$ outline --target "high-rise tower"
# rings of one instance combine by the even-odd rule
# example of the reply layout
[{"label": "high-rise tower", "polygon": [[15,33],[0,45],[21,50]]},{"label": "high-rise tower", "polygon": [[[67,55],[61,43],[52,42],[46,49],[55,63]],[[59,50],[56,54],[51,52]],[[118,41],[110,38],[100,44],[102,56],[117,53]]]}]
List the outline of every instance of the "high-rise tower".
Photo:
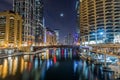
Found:
[{"label": "high-rise tower", "polygon": [[23,43],[23,45],[31,45],[34,41],[34,36],[35,34],[34,30],[35,32],[34,18],[34,13],[33,15],[34,9],[34,0],[14,0],[13,3],[13,9],[16,13],[17,12],[22,16],[23,20],[23,32],[21,33],[23,33],[22,37]]},{"label": "high-rise tower", "polygon": [[120,42],[119,40],[120,38],[120,14],[119,16],[120,12],[120,0],[81,0],[80,5],[80,32],[82,40],[87,41],[85,42],[91,43],[91,41],[95,41],[95,43],[113,43]]},{"label": "high-rise tower", "polygon": [[22,34],[23,46],[27,45],[25,46],[27,46],[35,44],[36,40],[37,42],[39,37],[40,40],[41,33],[42,35],[41,29],[43,18],[42,20],[43,14],[43,2],[42,4],[41,0],[14,0],[13,3],[13,9],[16,13],[17,12],[22,16],[23,20],[23,36]]},{"label": "high-rise tower", "polygon": [[77,13],[77,30],[76,28],[77,33],[80,33],[80,29],[79,31],[80,27],[80,8],[79,10],[80,6],[80,2],[81,1],[77,0],[76,3],[75,9]]},{"label": "high-rise tower", "polygon": [[43,19],[43,0],[35,0],[35,12],[34,10],[35,14],[35,22],[36,26],[35,31],[35,41],[36,45],[39,45],[44,43],[44,27],[43,22],[44,24]]}]

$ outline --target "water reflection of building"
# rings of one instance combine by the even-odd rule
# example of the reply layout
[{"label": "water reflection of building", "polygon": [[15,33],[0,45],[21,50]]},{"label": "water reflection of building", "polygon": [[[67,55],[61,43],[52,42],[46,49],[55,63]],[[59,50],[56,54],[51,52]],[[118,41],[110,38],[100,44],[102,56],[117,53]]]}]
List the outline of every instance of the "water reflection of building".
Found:
[{"label": "water reflection of building", "polygon": [[8,71],[10,76],[12,74],[13,66],[13,61],[10,56],[8,59],[8,64],[9,70]]},{"label": "water reflection of building", "polygon": [[2,66],[4,65],[0,64],[0,78],[2,75]]},{"label": "water reflection of building", "polygon": [[22,43],[22,17],[16,13],[12,11],[3,11],[5,12],[0,12],[0,47],[20,47]]},{"label": "water reflection of building", "polygon": [[8,63],[7,59],[4,59],[3,67],[2,76],[0,77],[5,78],[7,76],[8,72]]},{"label": "water reflection of building", "polygon": [[12,75],[15,75],[18,67],[18,61],[17,56],[14,60],[13,58],[13,62],[12,66],[13,64],[12,69]]},{"label": "water reflection of building", "polygon": [[24,58],[21,57],[20,62],[21,63],[20,68],[20,72],[22,73],[24,69]]},{"label": "water reflection of building", "polygon": [[0,78],[4,79],[5,78],[9,75],[15,76],[14,75],[16,74],[18,67],[18,58],[17,57],[13,58],[9,57],[7,59],[3,59],[3,64],[0,64]]}]

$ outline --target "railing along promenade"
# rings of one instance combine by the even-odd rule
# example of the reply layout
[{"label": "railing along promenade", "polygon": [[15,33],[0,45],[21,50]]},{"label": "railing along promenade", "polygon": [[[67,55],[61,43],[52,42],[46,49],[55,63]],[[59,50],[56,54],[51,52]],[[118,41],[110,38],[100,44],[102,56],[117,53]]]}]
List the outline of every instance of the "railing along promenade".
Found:
[{"label": "railing along promenade", "polygon": [[[120,58],[120,44],[91,44],[93,45],[88,45],[92,47],[92,50],[89,51],[102,54],[105,54],[113,56]],[[114,53],[114,51],[115,51],[115,52]]]},{"label": "railing along promenade", "polygon": [[19,56],[24,55],[32,55],[39,54],[45,52],[45,50],[38,50],[40,51],[32,52],[17,52],[10,54],[0,54],[0,59],[11,57]]}]

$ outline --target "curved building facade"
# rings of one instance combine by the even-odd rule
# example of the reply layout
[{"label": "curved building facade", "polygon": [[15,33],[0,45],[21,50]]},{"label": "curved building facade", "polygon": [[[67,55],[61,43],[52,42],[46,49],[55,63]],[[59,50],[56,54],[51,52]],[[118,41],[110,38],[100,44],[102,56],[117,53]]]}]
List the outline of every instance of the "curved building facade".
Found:
[{"label": "curved building facade", "polygon": [[82,0],[80,4],[80,28],[81,40],[83,40],[85,42],[93,44],[100,43],[120,43],[120,0]]}]

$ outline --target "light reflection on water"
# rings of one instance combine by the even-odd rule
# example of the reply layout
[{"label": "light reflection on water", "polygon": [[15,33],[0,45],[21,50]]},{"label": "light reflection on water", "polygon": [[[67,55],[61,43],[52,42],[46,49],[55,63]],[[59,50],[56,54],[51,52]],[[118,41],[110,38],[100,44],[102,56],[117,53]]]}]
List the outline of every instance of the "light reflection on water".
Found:
[{"label": "light reflection on water", "polygon": [[[75,80],[114,80],[113,78],[113,74],[111,73],[105,73],[103,72],[101,67],[95,66],[95,65],[90,63],[86,63],[86,61],[80,60],[74,60],[75,56],[77,55],[76,50],[74,50],[71,48],[62,49],[58,48],[59,49],[55,48],[57,49],[46,50],[46,53],[41,54],[37,55],[27,55],[14,57],[10,57],[3,59],[3,63],[0,64],[0,80],[45,80],[46,75],[47,73],[48,75],[48,71],[53,70],[53,71],[56,70],[58,68],[62,68],[59,66],[63,65],[65,69],[65,70],[63,71],[63,75],[65,72],[64,71],[66,70],[70,71],[70,72],[74,73],[75,77],[76,77]],[[53,72],[54,73],[50,73],[49,75],[60,78],[58,77],[60,76],[55,76],[53,75],[57,75]],[[54,59],[56,59],[56,63],[55,64]],[[67,74],[69,75],[70,73],[65,73]],[[69,65],[69,63],[71,64],[73,65]],[[65,80],[68,80],[65,78],[64,76]],[[61,75],[61,72],[57,72],[60,73]],[[71,80],[73,79],[68,79]],[[48,80],[50,80],[49,78]],[[62,69],[61,70],[62,72]]]},{"label": "light reflection on water", "polygon": [[5,59],[3,65],[2,78],[5,78],[7,76],[8,70],[8,64],[7,66],[8,62],[7,59]]}]

